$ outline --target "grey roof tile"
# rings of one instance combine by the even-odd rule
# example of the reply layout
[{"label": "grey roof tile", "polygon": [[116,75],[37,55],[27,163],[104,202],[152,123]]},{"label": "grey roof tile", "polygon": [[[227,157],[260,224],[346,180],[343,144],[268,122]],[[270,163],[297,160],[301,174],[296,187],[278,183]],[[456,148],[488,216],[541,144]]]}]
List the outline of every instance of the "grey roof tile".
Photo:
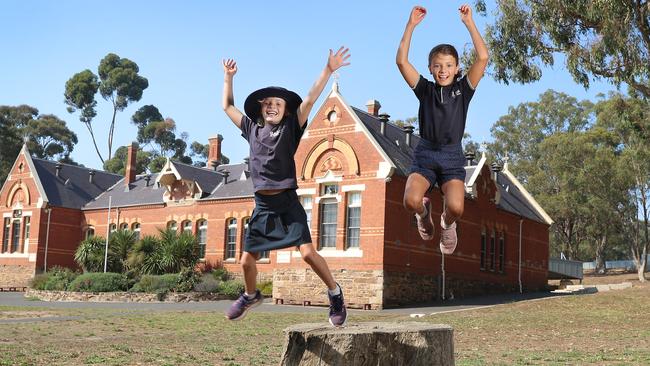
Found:
[{"label": "grey roof tile", "polygon": [[[56,168],[57,162],[36,158],[32,158],[36,172],[42,184],[51,205],[61,207],[79,209],[99,196],[118,181],[123,178],[122,176],[75,165],[61,164],[61,168],[58,178],[56,175]],[[89,174],[93,170],[95,173],[92,184],[89,180]]]}]

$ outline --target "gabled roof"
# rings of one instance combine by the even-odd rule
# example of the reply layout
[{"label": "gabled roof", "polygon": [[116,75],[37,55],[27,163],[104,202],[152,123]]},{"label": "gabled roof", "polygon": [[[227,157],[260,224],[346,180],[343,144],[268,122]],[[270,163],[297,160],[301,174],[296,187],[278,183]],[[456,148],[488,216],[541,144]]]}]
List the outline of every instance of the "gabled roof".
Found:
[{"label": "gabled roof", "polygon": [[120,176],[121,179],[94,200],[83,207],[84,210],[103,209],[109,207],[109,200],[111,207],[122,207],[153,204],[163,204],[163,196],[165,189],[158,186],[154,181],[159,173],[150,175],[150,182],[146,181],[147,175],[137,175],[134,182],[131,183],[127,191],[126,188],[124,178]]},{"label": "gabled roof", "polygon": [[[395,173],[404,176],[408,176],[412,160],[413,149],[419,143],[420,139],[419,135],[412,134],[410,145],[406,145],[406,134],[405,130],[391,123],[386,123],[384,134],[381,133],[381,122],[379,118],[359,109],[352,107],[353,110],[381,147],[394,163],[396,167]],[[496,186],[500,193],[500,199],[496,206],[502,209],[532,220],[550,225],[553,221],[511,173],[504,169],[497,177]],[[466,192],[470,193],[475,182],[487,160],[484,154],[477,164],[465,167],[466,173],[465,182]]]},{"label": "gabled roof", "polygon": [[247,163],[240,163],[238,164],[234,164],[220,165],[218,169],[221,171],[225,170],[229,172],[228,178],[221,181],[219,183],[213,190],[209,196],[204,198],[204,200],[225,199],[243,197],[254,197],[254,190]]},{"label": "gabled roof", "polygon": [[[34,175],[37,175],[43,187],[50,205],[60,207],[79,209],[99,196],[123,177],[118,175],[74,165],[64,164],[38,158],[31,158],[35,169]],[[61,169],[57,178],[56,174],[56,164],[61,164]],[[92,183],[89,180],[91,170],[95,172]]]}]

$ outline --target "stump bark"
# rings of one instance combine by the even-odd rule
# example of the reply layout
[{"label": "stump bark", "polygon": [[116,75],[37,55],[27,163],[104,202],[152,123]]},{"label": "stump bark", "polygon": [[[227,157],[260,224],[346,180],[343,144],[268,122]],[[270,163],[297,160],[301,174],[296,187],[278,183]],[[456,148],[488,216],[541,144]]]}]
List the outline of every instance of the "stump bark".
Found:
[{"label": "stump bark", "polygon": [[282,359],[280,364],[284,366],[322,366],[326,365],[337,366],[349,365],[360,366],[370,365],[374,366],[417,365],[454,365],[453,330],[450,326],[415,322],[394,323],[382,322],[370,322],[350,325],[344,328],[335,328],[321,323],[300,324],[285,329],[285,344]]}]

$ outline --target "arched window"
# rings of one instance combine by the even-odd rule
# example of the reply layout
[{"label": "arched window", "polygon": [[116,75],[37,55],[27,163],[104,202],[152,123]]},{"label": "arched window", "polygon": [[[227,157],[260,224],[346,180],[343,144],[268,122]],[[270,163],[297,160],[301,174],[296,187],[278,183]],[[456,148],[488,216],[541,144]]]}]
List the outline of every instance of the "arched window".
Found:
[{"label": "arched window", "polygon": [[236,247],[237,219],[232,218],[227,220],[226,236],[225,251],[225,260],[232,259],[236,259]]},{"label": "arched window", "polygon": [[90,226],[92,227],[88,227],[86,231],[86,236],[85,234],[86,239],[93,237],[95,235],[95,231],[94,227]]},{"label": "arched window", "polygon": [[496,241],[494,228],[491,232],[490,243],[490,249],[489,256],[490,260],[489,267],[490,271],[495,271],[496,269],[496,245],[495,241]]},{"label": "arched window", "polygon": [[480,261],[480,267],[481,271],[486,269],[487,249],[487,242],[486,229],[482,228],[481,232]]},{"label": "arched window", "polygon": [[348,192],[348,198],[346,228],[346,244],[347,248],[358,248],[360,244],[361,212],[361,192]]},{"label": "arched window", "polygon": [[505,265],[505,233],[500,231],[499,236],[499,253],[498,266],[498,270],[500,273],[504,273]]},{"label": "arched window", "polygon": [[117,230],[117,225],[114,223],[113,223],[109,225],[109,235],[113,233]]},{"label": "arched window", "polygon": [[120,230],[128,230],[129,227],[128,223],[124,222],[125,223],[121,223],[120,226]]},{"label": "arched window", "polygon": [[7,252],[9,249],[10,232],[11,228],[11,222],[10,218],[6,217],[8,218],[4,218],[3,232],[2,247],[2,252]]},{"label": "arched window", "polygon": [[141,227],[140,223],[136,223],[138,222],[134,223],[133,222],[131,229],[134,233],[135,235],[135,239],[136,241],[140,240]]},{"label": "arched window", "polygon": [[200,220],[197,222],[198,232],[199,255],[201,259],[205,258],[207,239],[207,229],[208,227],[207,220]]},{"label": "arched window", "polygon": [[20,220],[14,220],[13,222],[12,235],[12,245],[11,252],[17,252],[19,251],[20,239],[20,229],[21,225]]},{"label": "arched window", "polygon": [[193,234],[192,222],[189,220],[187,220],[182,222],[182,228],[183,232],[188,232]]},{"label": "arched window", "polygon": [[176,231],[178,230],[178,225],[176,221],[174,220],[172,220],[167,223],[167,228],[171,230]]},{"label": "arched window", "polygon": [[336,248],[336,240],[338,201],[334,198],[321,199],[319,206],[320,206],[320,248]]}]

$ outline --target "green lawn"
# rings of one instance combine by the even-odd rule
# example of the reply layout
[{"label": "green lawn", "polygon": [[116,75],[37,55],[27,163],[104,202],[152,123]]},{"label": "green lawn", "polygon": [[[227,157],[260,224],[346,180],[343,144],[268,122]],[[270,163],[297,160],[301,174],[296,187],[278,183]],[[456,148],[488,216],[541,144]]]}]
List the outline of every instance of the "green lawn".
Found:
[{"label": "green lawn", "polygon": [[[0,323],[0,365],[248,365],[277,365],[283,345],[282,329],[293,324],[305,322],[325,322],[326,312],[310,314],[285,314],[253,312],[242,322],[227,322],[221,313],[164,311],[154,312],[103,310],[64,310],[0,307],[0,319],[13,319],[67,316],[73,319],[25,323]],[[456,365],[604,365],[649,365],[650,359],[650,286],[637,286],[632,289],[517,303],[470,311],[427,316],[418,321],[449,324],[454,327]],[[407,316],[383,315],[369,312],[351,317],[352,322],[374,321],[414,321]]]}]

